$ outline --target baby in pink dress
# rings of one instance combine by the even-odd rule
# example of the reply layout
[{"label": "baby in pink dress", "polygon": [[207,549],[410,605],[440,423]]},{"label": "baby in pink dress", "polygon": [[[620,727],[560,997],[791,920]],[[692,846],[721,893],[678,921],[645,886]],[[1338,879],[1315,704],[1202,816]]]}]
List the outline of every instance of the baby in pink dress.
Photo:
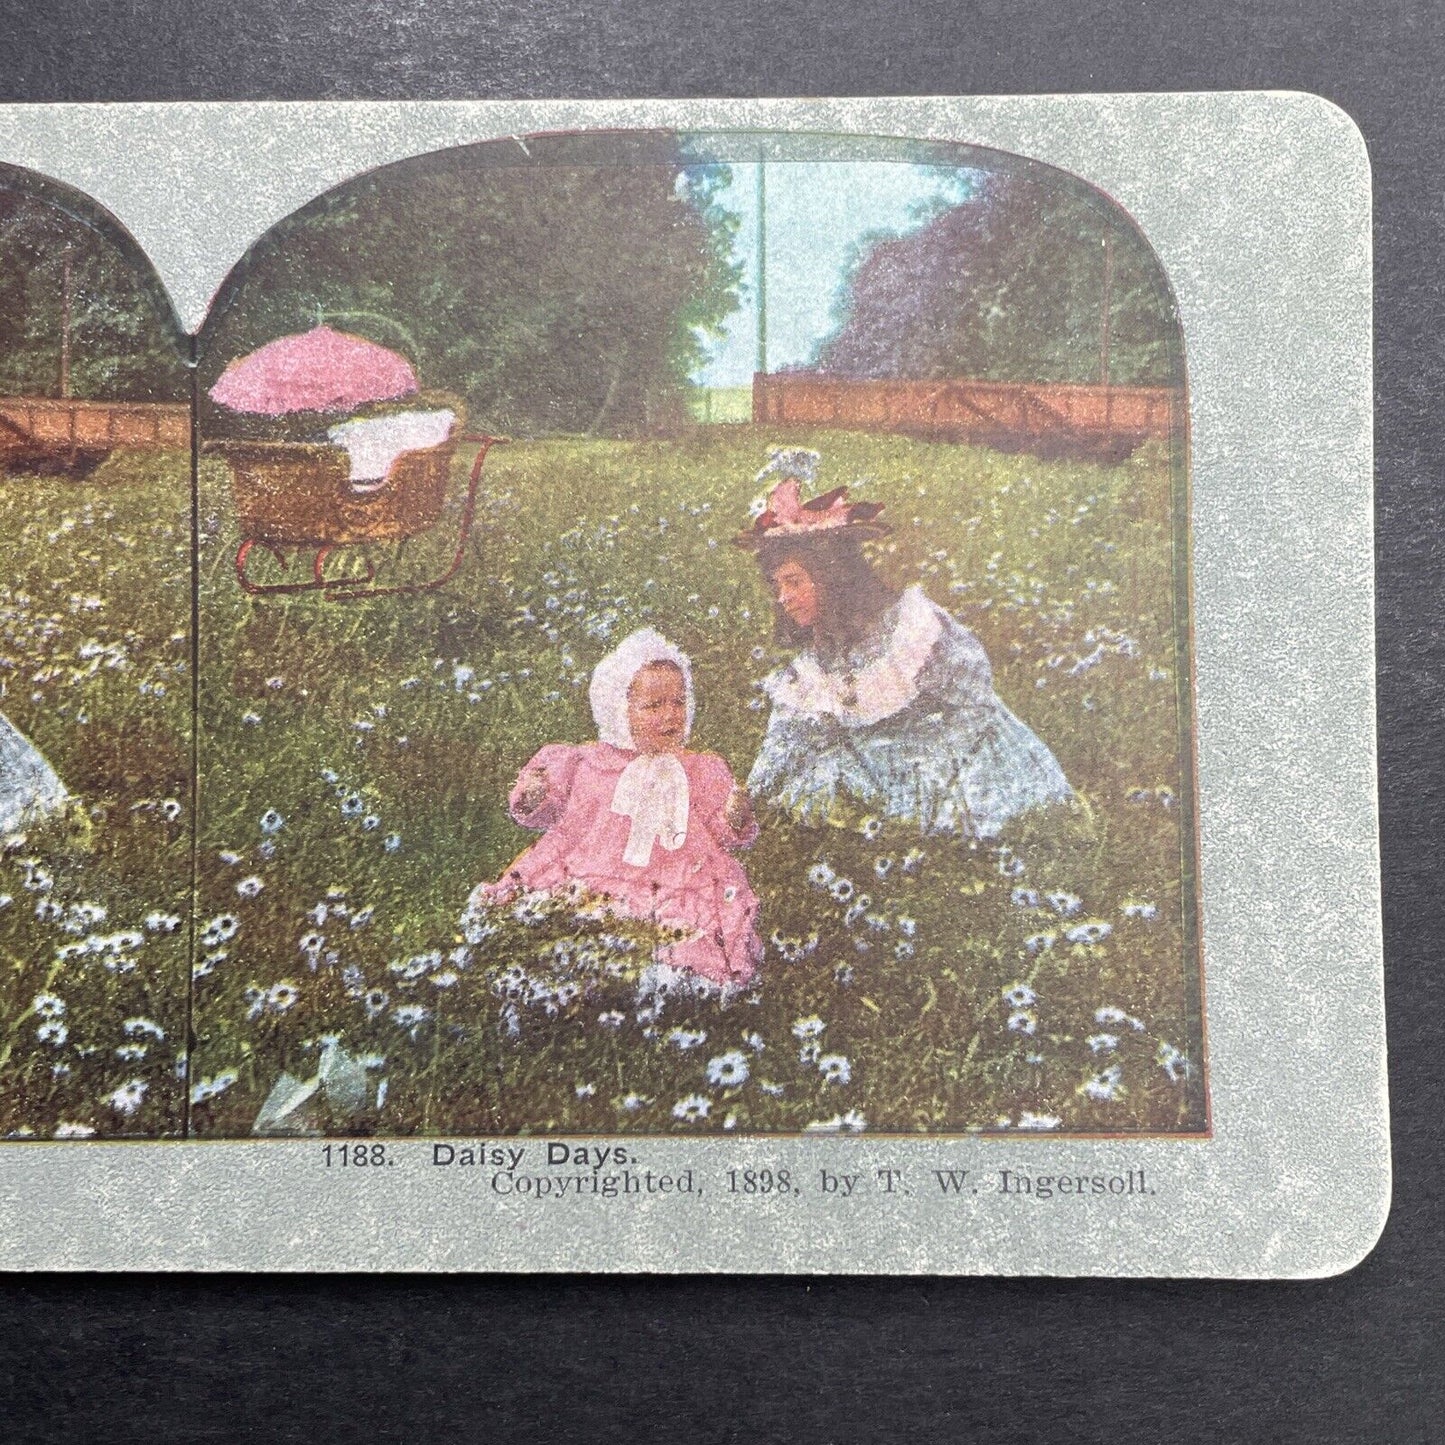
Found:
[{"label": "baby in pink dress", "polygon": [[684,750],[695,712],[689,658],[648,627],[630,634],[594,671],[588,693],[600,741],[579,745],[545,745],[524,767],[509,797],[510,815],[523,826],[544,831],[542,839],[513,862],[498,882],[478,885],[472,903],[502,902],[521,890],[552,890],[576,883],[607,897],[618,912],[688,931],[688,938],[660,949],[656,961],[726,987],[750,982],[763,953],[755,922],[759,903],[732,851],[750,846],[759,832],[747,798],[721,756]]}]

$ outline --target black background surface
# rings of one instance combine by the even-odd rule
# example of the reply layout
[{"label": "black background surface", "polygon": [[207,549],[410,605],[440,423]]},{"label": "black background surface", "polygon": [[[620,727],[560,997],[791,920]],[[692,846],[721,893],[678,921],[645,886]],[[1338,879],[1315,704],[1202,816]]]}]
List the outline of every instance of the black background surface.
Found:
[{"label": "black background surface", "polygon": [[[920,94],[1264,88],[1314,90],[1346,108],[1364,131],[1374,166],[1376,219],[1377,565],[1381,812],[1395,1178],[1394,1211],[1377,1251],[1345,1278],[1310,1285],[966,1280],[15,1277],[0,1281],[0,1440],[300,1441],[661,1438],[694,1440],[1445,1441],[1445,1243],[1440,930],[1445,878],[1434,830],[1441,796],[1442,599],[1445,181],[1445,12],[1435,0],[1264,0],[1166,5],[1137,0],[934,0],[618,5],[569,0],[497,5],[471,0],[41,3],[0,0],[0,101],[188,99]],[[1289,1068],[1286,1043],[1261,1068]]]}]

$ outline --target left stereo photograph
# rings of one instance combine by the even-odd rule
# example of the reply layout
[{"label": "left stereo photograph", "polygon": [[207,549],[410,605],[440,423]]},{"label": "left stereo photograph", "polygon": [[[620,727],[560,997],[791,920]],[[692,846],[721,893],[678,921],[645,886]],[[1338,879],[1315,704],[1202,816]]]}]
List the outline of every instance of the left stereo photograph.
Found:
[{"label": "left stereo photograph", "polygon": [[0,1133],[7,1137],[177,1136],[185,1130],[194,781],[191,347],[146,256],[116,222],[81,194],[17,169],[0,167],[0,639]]}]

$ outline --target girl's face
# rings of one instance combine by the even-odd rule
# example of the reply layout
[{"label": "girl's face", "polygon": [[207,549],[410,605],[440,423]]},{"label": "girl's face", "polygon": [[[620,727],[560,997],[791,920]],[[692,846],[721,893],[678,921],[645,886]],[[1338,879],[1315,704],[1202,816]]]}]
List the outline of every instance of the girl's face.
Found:
[{"label": "girl's face", "polygon": [[686,729],[686,692],[681,670],[672,663],[651,663],[637,673],[628,690],[628,721],[635,747],[639,752],[653,754],[676,751],[683,745]]},{"label": "girl's face", "polygon": [[810,628],[816,623],[819,611],[818,589],[809,573],[798,560],[790,559],[785,561],[772,572],[769,580],[775,601],[795,626]]}]

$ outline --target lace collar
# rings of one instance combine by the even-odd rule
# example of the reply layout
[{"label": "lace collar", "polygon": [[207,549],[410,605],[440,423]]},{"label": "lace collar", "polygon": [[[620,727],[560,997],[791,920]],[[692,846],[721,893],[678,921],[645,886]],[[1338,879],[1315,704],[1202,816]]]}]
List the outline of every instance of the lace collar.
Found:
[{"label": "lace collar", "polygon": [[846,726],[863,726],[882,720],[909,705],[918,696],[918,676],[944,629],[944,615],[917,585],[908,588],[884,617],[876,645],[854,649],[844,663],[826,668],[811,649],[803,651],[793,662],[771,675],[763,685],[775,707],[806,715],[835,717]]}]

